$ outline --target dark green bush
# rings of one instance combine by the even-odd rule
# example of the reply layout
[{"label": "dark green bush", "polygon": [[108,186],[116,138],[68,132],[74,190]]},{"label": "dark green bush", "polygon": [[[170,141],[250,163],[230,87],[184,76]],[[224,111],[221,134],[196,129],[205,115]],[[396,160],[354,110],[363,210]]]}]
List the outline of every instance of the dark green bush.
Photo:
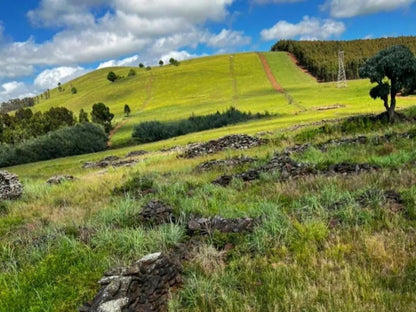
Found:
[{"label": "dark green bush", "polygon": [[206,115],[204,116],[192,116],[185,120],[164,123],[157,121],[149,121],[141,123],[135,126],[133,132],[132,137],[141,143],[153,142],[194,132],[202,131],[210,129],[218,128],[232,124],[247,121],[251,119],[257,119],[271,116],[267,111],[263,114],[258,113],[254,115],[250,113],[242,112],[232,107],[225,112],[221,113],[217,111],[215,114]]},{"label": "dark green bush", "polygon": [[0,145],[0,167],[4,167],[9,166],[62,157],[90,153],[104,150],[107,145],[107,136],[102,128],[98,125],[90,123],[83,123],[70,127],[63,128],[40,137],[31,139],[22,143],[12,145],[6,144]]}]

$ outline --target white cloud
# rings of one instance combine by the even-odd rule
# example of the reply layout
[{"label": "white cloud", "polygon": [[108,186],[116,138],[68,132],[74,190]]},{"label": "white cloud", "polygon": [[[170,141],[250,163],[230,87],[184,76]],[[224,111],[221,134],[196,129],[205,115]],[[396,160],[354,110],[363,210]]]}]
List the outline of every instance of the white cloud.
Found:
[{"label": "white cloud", "polygon": [[248,45],[251,41],[250,37],[244,36],[244,33],[241,31],[233,31],[225,29],[222,29],[222,30],[219,34],[215,35],[211,35],[207,38],[206,42],[208,46],[218,48],[222,48],[227,46],[231,46],[233,47],[237,46]]},{"label": "white cloud", "polygon": [[329,9],[332,17],[339,18],[352,17],[356,16],[376,13],[384,11],[391,11],[396,9],[409,7],[412,3],[416,2],[416,0],[328,0],[322,9]]},{"label": "white cloud", "polygon": [[291,39],[298,38],[302,40],[312,40],[327,39],[331,37],[340,35],[346,30],[344,23],[335,21],[330,19],[323,20],[323,21],[313,17],[304,16],[302,20],[298,24],[293,24],[286,21],[280,21],[270,28],[261,31],[261,36],[263,40],[268,40]]},{"label": "white cloud", "polygon": [[292,3],[306,1],[304,0],[252,0],[249,2],[256,4],[260,4],[277,3]]},{"label": "white cloud", "polygon": [[161,56],[160,59],[161,60],[166,64],[168,64],[170,59],[171,58],[175,58],[173,59],[180,61],[195,58],[203,56],[206,56],[204,55],[191,54],[188,52],[183,50],[181,51],[171,51]]},{"label": "white cloud", "polygon": [[138,64],[139,57],[138,55],[134,55],[134,56],[126,58],[119,60],[111,60],[98,64],[100,65],[96,68],[99,69],[108,67],[123,66],[137,66]]},{"label": "white cloud", "polygon": [[34,82],[34,86],[38,89],[42,89],[53,88],[57,86],[58,82],[64,83],[82,75],[90,71],[83,68],[78,66],[79,67],[60,67],[49,69],[43,71],[35,78]]},{"label": "white cloud", "polygon": [[31,91],[30,89],[25,83],[21,82],[13,81],[11,81],[0,85],[0,103],[8,101],[10,99],[15,98],[33,97],[36,93]]}]

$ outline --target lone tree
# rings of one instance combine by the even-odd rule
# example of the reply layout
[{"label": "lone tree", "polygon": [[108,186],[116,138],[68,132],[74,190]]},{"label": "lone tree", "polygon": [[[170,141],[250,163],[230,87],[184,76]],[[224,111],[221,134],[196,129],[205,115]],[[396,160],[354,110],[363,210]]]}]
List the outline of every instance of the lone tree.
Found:
[{"label": "lone tree", "polygon": [[163,66],[164,64],[163,60],[160,60],[159,63],[160,66]]},{"label": "lone tree", "polygon": [[131,110],[128,104],[125,104],[124,109],[124,113],[128,118],[129,114],[130,116]]},{"label": "lone tree", "polygon": [[113,120],[114,114],[110,113],[110,110],[108,106],[107,106],[103,103],[97,103],[93,105],[92,110],[91,116],[92,118],[92,122],[97,123],[103,125],[106,132],[109,133],[112,128],[111,122],[112,118]]},{"label": "lone tree", "polygon": [[144,68],[144,64],[142,63],[140,63],[139,66],[139,68]]},{"label": "lone tree", "polygon": [[[367,60],[365,64],[359,70],[360,77],[370,79],[371,83],[377,83],[377,85],[370,90],[370,96],[374,99],[380,98],[383,102],[386,109],[389,123],[394,121],[396,102],[396,94],[403,89],[411,86],[414,81],[416,74],[416,60],[413,54],[406,46],[400,45],[395,45],[382,51],[381,51],[371,58]],[[389,94],[390,96],[390,106],[389,103]]]},{"label": "lone tree", "polygon": [[116,80],[117,80],[118,77],[117,76],[113,71],[110,71],[107,76],[107,78],[109,81],[114,82]]}]

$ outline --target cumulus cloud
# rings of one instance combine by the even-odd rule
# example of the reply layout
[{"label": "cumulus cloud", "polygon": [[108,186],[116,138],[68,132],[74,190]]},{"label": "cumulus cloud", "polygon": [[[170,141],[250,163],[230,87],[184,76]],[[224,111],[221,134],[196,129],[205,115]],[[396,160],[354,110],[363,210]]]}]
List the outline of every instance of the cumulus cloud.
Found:
[{"label": "cumulus cloud", "polygon": [[292,3],[306,1],[304,0],[252,0],[249,2],[256,4],[261,4],[278,3]]},{"label": "cumulus cloud", "polygon": [[99,69],[108,67],[123,66],[137,66],[139,58],[139,55],[135,55],[133,56],[119,60],[111,60],[98,64],[100,65],[96,68]]},{"label": "cumulus cloud", "polygon": [[160,58],[166,65],[167,63],[168,65],[170,58],[175,58],[173,59],[180,61],[195,58],[203,56],[205,56],[206,55],[202,55],[192,54],[184,50],[180,51],[171,51],[161,56]]},{"label": "cumulus cloud", "polygon": [[35,78],[34,82],[34,86],[38,89],[42,89],[53,88],[57,86],[58,82],[64,83],[80,76],[90,71],[79,66],[77,67],[67,67],[61,66],[63,67],[58,67],[50,69],[47,69],[43,71]]},{"label": "cumulus cloud", "polygon": [[224,29],[222,29],[222,30],[219,34],[215,35],[209,35],[206,41],[206,44],[211,47],[218,48],[223,48],[227,46],[231,46],[233,47],[238,46],[247,45],[251,42],[251,38],[243,35],[245,34],[241,31],[235,31]]},{"label": "cumulus cloud", "polygon": [[261,31],[261,38],[264,40],[268,40],[291,39],[298,38],[302,40],[312,40],[327,39],[331,37],[340,35],[346,30],[344,23],[329,19],[322,20],[312,17],[304,16],[302,20],[296,24],[290,23],[286,21],[280,21],[270,28]]},{"label": "cumulus cloud", "polygon": [[10,99],[15,98],[33,97],[36,93],[33,92],[25,83],[16,81],[11,81],[0,85],[0,103],[8,101]]},{"label": "cumulus cloud", "polygon": [[328,0],[322,9],[329,9],[331,16],[337,18],[343,18],[376,13],[384,11],[391,11],[396,9],[409,7],[412,3],[416,2],[416,0],[351,0]]}]

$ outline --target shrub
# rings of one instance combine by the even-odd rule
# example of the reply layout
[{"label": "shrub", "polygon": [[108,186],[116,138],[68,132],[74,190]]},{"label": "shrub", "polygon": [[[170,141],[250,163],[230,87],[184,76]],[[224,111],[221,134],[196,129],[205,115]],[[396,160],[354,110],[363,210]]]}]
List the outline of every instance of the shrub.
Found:
[{"label": "shrub", "polygon": [[107,76],[107,79],[112,82],[115,82],[113,81],[117,80],[118,77],[117,76],[114,72],[110,71]]},{"label": "shrub", "polygon": [[22,143],[14,145],[10,145],[6,144],[0,145],[0,167],[9,166],[62,157],[89,153],[101,151],[105,149],[107,145],[107,136],[102,128],[97,125],[89,123],[83,123],[70,127],[66,127],[37,138],[32,139]]},{"label": "shrub", "polygon": [[134,76],[136,75],[136,71],[134,69],[130,69],[127,76],[129,77]]},{"label": "shrub", "polygon": [[161,140],[194,132],[217,128],[253,119],[266,117],[271,115],[269,113],[252,115],[251,113],[242,112],[231,106],[226,112],[221,113],[217,111],[215,114],[213,114],[202,116],[195,116],[193,115],[187,119],[173,122],[162,123],[158,121],[151,121],[143,122],[135,126],[133,132],[132,137],[141,143],[152,142]]}]

